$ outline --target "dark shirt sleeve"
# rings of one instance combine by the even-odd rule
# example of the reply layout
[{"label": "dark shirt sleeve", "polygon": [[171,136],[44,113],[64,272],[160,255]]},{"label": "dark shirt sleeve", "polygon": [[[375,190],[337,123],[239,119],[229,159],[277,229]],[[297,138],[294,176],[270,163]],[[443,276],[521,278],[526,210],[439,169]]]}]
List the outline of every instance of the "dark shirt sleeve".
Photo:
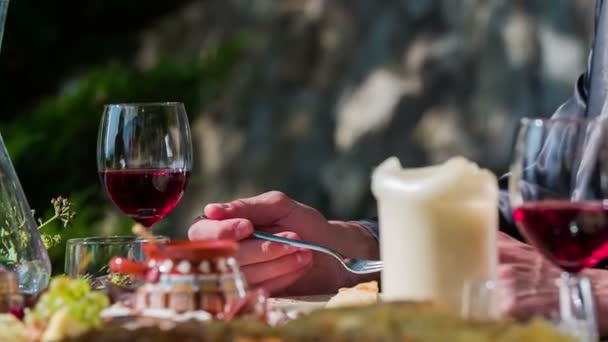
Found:
[{"label": "dark shirt sleeve", "polygon": [[508,184],[509,176],[510,175],[506,174],[499,179],[499,198],[498,202],[499,222],[499,230],[504,232],[509,235],[519,240],[523,241],[522,237],[515,225],[512,216],[512,211],[511,206],[509,201],[508,188]]},{"label": "dark shirt sleeve", "polygon": [[378,218],[376,217],[372,217],[372,218],[353,221],[352,222],[356,223],[362,226],[373,236],[377,239],[379,239],[379,227]]}]

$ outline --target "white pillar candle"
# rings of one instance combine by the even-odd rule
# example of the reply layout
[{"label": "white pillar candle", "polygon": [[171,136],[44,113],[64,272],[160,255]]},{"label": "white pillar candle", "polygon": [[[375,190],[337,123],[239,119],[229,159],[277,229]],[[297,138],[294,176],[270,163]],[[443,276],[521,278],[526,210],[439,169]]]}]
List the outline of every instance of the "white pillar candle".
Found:
[{"label": "white pillar candle", "polygon": [[429,300],[457,312],[461,310],[463,287],[467,281],[488,281],[495,280],[497,273],[498,186],[496,176],[461,157],[454,158],[442,164],[423,168],[403,169],[397,158],[392,157],[377,167],[372,176],[372,190],[377,200],[380,229],[380,246],[384,269],[382,273],[382,284],[383,300]]}]

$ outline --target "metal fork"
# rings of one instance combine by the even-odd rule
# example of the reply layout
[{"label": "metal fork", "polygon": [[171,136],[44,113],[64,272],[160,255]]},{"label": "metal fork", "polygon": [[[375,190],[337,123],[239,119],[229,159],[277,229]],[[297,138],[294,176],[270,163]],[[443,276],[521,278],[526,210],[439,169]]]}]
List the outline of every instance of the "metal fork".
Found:
[{"label": "metal fork", "polygon": [[339,260],[344,267],[351,272],[357,274],[366,274],[380,272],[384,266],[382,261],[369,260],[352,258],[347,258],[328,248],[314,244],[292,239],[285,238],[270,234],[258,231],[254,231],[252,235],[257,238],[274,242],[281,243],[303,248],[309,249],[328,254]]}]

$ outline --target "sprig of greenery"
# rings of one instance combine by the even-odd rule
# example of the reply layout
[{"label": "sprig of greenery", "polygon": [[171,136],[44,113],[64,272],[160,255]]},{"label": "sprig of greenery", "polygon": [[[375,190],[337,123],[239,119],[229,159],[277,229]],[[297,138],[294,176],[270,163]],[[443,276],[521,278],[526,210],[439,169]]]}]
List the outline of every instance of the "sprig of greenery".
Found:
[{"label": "sprig of greenery", "polygon": [[51,248],[60,244],[62,240],[62,239],[61,235],[57,234],[53,235],[47,234],[42,233],[41,236],[42,241],[44,245],[47,250]]},{"label": "sprig of greenery", "polygon": [[22,229],[27,220],[18,209],[17,206],[12,204],[12,199],[4,196],[0,200],[0,265],[11,268],[15,264],[18,262],[19,255],[19,251],[24,249],[29,244],[30,236],[27,232]]},{"label": "sprig of greenery", "polygon": [[[51,203],[54,209],[54,215],[44,222],[39,217],[37,220],[38,224],[38,230],[40,230],[47,226],[54,221],[60,220],[64,228],[70,226],[76,217],[76,213],[73,209],[73,204],[66,198],[59,196],[59,197],[51,199]],[[61,243],[62,239],[60,234],[51,235],[49,234],[41,233],[42,240],[46,248],[49,249]]]},{"label": "sprig of greenery", "polygon": [[51,199],[51,203],[54,208],[54,215],[50,218],[44,222],[40,219],[38,219],[39,226],[38,227],[39,230],[43,228],[52,222],[58,219],[61,220],[62,224],[64,228],[68,227],[73,221],[76,217],[76,213],[73,209],[73,205],[67,198],[59,197]]}]

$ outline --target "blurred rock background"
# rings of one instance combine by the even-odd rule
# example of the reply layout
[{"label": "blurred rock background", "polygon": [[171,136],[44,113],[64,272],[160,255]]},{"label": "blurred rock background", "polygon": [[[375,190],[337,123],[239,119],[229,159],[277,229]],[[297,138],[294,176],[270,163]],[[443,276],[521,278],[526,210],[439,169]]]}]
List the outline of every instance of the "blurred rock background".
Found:
[{"label": "blurred rock background", "polygon": [[[190,186],[178,207],[154,231],[183,238],[189,224],[205,204],[279,189],[300,201],[317,208],[330,218],[354,219],[374,214],[375,204],[368,187],[371,169],[389,156],[397,155],[404,166],[419,166],[443,161],[454,155],[463,155],[498,173],[507,171],[517,121],[524,116],[549,116],[570,94],[576,78],[584,70],[593,27],[592,0],[282,0],[98,1],[43,4],[22,0],[11,3],[0,62],[2,100],[0,128],[32,206],[40,211],[48,207],[49,198],[61,193],[75,200],[80,217],[65,237],[126,232],[130,224],[107,201],[96,176],[95,155],[96,131],[104,102],[168,100],[185,101],[189,113],[195,141],[195,164]],[[52,252],[56,270],[60,271],[64,246]]]}]

